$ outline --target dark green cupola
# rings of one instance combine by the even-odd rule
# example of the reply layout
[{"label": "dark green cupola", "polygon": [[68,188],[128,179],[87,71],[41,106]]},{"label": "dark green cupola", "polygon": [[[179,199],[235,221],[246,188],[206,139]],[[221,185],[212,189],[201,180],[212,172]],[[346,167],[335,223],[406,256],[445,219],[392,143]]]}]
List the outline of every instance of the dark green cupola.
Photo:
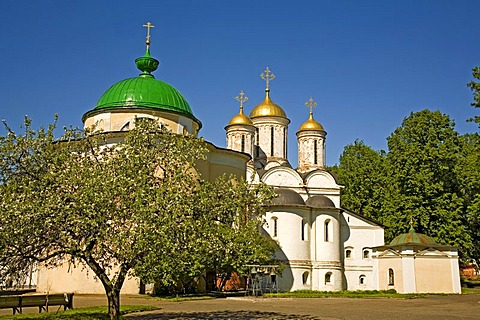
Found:
[{"label": "dark green cupola", "polygon": [[159,61],[150,55],[150,43],[148,34],[147,39],[147,48],[145,54],[135,60],[136,66],[142,73],[137,77],[125,79],[111,86],[99,99],[94,109],[85,113],[82,118],[83,122],[89,117],[108,111],[121,111],[127,109],[145,109],[155,111],[160,111],[169,112],[184,116],[198,123],[200,129],[201,123],[194,115],[187,101],[178,90],[166,82],[156,79],[152,73],[158,68]]}]

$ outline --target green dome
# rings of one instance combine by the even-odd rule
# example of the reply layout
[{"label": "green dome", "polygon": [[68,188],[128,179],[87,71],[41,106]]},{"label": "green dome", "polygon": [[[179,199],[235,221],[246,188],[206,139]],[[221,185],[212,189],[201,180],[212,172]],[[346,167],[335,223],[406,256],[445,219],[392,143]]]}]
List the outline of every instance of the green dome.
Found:
[{"label": "green dome", "polygon": [[115,84],[106,91],[99,100],[96,105],[95,110],[110,108],[116,108],[120,107],[125,108],[132,107],[137,108],[142,107],[147,108],[151,108],[179,113],[189,117],[193,117],[192,111],[186,99],[181,95],[179,91],[167,83],[156,79],[151,76],[146,76],[142,74],[139,77],[126,79]]},{"label": "green dome", "polygon": [[150,109],[175,113],[185,116],[195,121],[201,126],[201,122],[195,117],[187,101],[177,89],[165,82],[157,79],[150,73],[157,69],[159,62],[150,56],[148,47],[145,55],[135,60],[138,69],[143,72],[138,77],[125,79],[111,86],[101,97],[93,110],[87,112],[83,117],[84,120],[87,116],[111,109]]},{"label": "green dome", "polygon": [[390,246],[403,245],[407,244],[414,245],[437,245],[437,243],[430,237],[420,233],[416,233],[413,227],[411,227],[408,233],[405,233],[400,235],[396,237],[391,241]]}]

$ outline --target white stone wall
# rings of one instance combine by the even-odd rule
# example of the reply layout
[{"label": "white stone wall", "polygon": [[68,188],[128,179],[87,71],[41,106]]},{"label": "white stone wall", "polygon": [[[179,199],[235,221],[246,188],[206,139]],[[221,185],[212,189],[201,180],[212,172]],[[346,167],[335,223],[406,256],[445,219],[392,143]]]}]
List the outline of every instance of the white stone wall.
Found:
[{"label": "white stone wall", "polygon": [[[298,141],[298,170],[301,172],[306,172],[314,169],[321,168],[325,168],[325,132],[321,131],[303,131],[297,133]],[[315,147],[315,141],[317,145],[315,149]]]},{"label": "white stone wall", "polygon": [[[253,126],[237,125],[231,125],[226,128],[227,132],[226,137],[226,141],[227,149],[233,150],[246,153],[253,157],[254,155],[254,149],[255,129]],[[242,151],[242,136],[244,140],[244,148]]]},{"label": "white stone wall", "polygon": [[[287,152],[288,123],[290,122],[288,119],[276,117],[263,117],[252,119],[254,125],[257,129],[256,136],[256,144],[259,149],[259,158],[264,155],[268,158],[274,158],[286,160]],[[272,141],[273,143],[273,154],[272,151]],[[272,128],[273,130],[273,140],[272,137]]]}]

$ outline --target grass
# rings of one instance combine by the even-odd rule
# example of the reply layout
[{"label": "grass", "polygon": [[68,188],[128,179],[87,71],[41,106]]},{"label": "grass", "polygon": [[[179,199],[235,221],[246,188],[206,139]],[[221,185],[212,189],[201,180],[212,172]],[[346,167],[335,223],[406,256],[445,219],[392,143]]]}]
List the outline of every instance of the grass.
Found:
[{"label": "grass", "polygon": [[[64,319],[81,320],[85,319],[94,320],[94,319],[101,320],[110,320],[108,313],[107,307],[90,307],[88,308],[80,308],[71,310],[55,312],[25,314],[4,316],[0,316],[0,319],[4,320],[13,319],[17,320],[18,319]],[[138,305],[132,306],[126,305],[121,307],[121,314],[125,314],[144,311],[148,311],[157,309],[156,307],[150,306],[144,306]]]},{"label": "grass", "polygon": [[216,297],[212,295],[208,295],[188,294],[181,294],[183,295],[169,296],[145,296],[145,298],[150,299],[152,299],[162,301],[180,302],[183,301],[200,300],[204,300],[215,299]]},{"label": "grass", "polygon": [[463,287],[461,288],[462,290],[462,294],[480,294],[480,289],[479,287],[473,288]]},{"label": "grass", "polygon": [[400,294],[393,291],[379,291],[375,290],[363,291],[338,291],[334,292],[316,291],[299,290],[299,291],[290,292],[274,293],[268,293],[264,294],[265,297],[288,298],[322,298],[331,297],[354,298],[391,298],[410,299],[424,297],[427,295],[423,294]]}]

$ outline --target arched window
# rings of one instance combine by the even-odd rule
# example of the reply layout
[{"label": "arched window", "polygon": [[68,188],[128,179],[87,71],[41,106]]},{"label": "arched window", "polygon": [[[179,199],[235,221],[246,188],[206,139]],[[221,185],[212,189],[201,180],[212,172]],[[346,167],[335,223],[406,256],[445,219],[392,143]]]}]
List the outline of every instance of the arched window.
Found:
[{"label": "arched window", "polygon": [[318,147],[317,144],[318,144],[317,140],[314,140],[314,164],[317,164],[318,162],[317,155],[317,151]]},{"label": "arched window", "polygon": [[278,218],[276,217],[272,217],[273,229],[273,237],[277,237],[278,235]]},{"label": "arched window", "polygon": [[271,150],[270,154],[272,158],[274,155],[274,127],[271,127]]},{"label": "arched window", "polygon": [[303,273],[302,276],[302,281],[303,285],[307,285],[308,284],[309,276],[309,272],[307,271]]},{"label": "arched window", "polygon": [[329,231],[330,227],[329,228],[330,224],[330,220],[329,219],[325,221],[324,226],[324,240],[325,242],[329,242],[330,240],[330,236],[331,236]]},{"label": "arched window", "polygon": [[370,254],[369,251],[370,250],[365,250],[367,249],[363,250],[363,257],[364,259],[368,259]]},{"label": "arched window", "polygon": [[352,258],[352,251],[351,249],[347,249],[345,252],[345,258],[349,259]]},{"label": "arched window", "polygon": [[245,152],[245,135],[242,134],[241,139],[241,152]]},{"label": "arched window", "polygon": [[365,279],[366,279],[365,275],[360,275],[359,278],[359,284],[361,285],[365,285]]},{"label": "arched window", "polygon": [[390,268],[388,271],[388,285],[393,286],[394,284],[394,273],[393,269]]},{"label": "arched window", "polygon": [[331,283],[332,281],[332,274],[333,273],[329,272],[325,274],[325,283],[326,285]]}]

